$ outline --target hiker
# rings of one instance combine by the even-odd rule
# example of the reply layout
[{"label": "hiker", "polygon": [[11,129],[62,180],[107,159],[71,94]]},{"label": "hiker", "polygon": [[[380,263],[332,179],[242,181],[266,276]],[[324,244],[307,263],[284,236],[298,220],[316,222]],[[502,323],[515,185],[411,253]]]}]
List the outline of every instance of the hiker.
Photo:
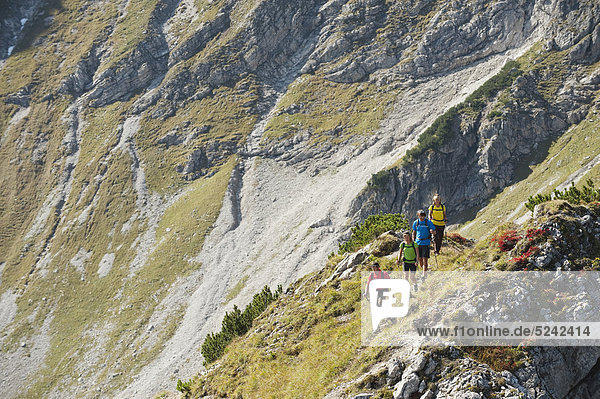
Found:
[{"label": "hiker", "polygon": [[388,273],[384,271],[381,270],[378,262],[374,262],[371,266],[371,270],[372,270],[367,283],[364,295],[368,300],[369,298],[369,286],[371,281],[375,279],[389,279],[390,277]]},{"label": "hiker", "polygon": [[414,221],[412,226],[413,234],[413,239],[418,246],[419,256],[419,264],[423,271],[423,275],[424,277],[428,267],[428,260],[430,256],[430,247],[432,235],[436,228],[436,227],[428,218],[427,220],[425,211],[421,209],[417,213],[418,218]]},{"label": "hiker", "polygon": [[436,256],[440,253],[446,222],[446,209],[444,205],[441,201],[441,198],[439,194],[435,194],[433,198],[433,202],[431,206],[429,206],[429,218],[435,226],[434,241],[434,249]]},{"label": "hiker", "polygon": [[418,246],[414,242],[409,231],[405,231],[403,234],[404,242],[401,243],[397,262],[398,266],[402,260],[403,263],[404,279],[410,282],[415,292],[417,290],[416,277],[417,266],[416,265],[419,261],[419,253]]}]

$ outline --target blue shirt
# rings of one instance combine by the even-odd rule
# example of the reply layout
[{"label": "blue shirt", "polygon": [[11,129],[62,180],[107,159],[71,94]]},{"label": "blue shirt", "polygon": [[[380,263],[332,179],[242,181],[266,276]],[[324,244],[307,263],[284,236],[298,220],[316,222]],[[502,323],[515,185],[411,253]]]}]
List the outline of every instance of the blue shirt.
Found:
[{"label": "blue shirt", "polygon": [[431,245],[431,234],[429,230],[435,230],[435,226],[430,220],[426,218],[422,222],[418,219],[413,222],[412,229],[414,231],[416,231],[416,240],[417,245]]}]

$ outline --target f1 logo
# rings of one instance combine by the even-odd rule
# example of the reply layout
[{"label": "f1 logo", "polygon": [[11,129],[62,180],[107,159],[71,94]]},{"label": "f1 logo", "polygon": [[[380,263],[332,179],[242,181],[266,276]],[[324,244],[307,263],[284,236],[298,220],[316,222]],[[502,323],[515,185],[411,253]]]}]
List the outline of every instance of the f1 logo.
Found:
[{"label": "f1 logo", "polygon": [[371,313],[373,330],[376,330],[380,322],[386,318],[400,318],[406,316],[409,308],[410,290],[410,284],[407,280],[401,279],[377,279],[371,281],[369,287]]}]

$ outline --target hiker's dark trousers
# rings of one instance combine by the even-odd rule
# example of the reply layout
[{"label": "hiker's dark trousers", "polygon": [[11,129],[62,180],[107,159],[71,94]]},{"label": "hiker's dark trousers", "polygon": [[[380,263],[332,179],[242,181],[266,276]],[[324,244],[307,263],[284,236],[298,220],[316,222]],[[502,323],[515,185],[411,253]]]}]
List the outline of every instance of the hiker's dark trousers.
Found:
[{"label": "hiker's dark trousers", "polygon": [[440,226],[436,225],[435,227],[434,236],[434,250],[437,254],[440,250],[442,245],[442,241],[444,234],[445,226]]}]

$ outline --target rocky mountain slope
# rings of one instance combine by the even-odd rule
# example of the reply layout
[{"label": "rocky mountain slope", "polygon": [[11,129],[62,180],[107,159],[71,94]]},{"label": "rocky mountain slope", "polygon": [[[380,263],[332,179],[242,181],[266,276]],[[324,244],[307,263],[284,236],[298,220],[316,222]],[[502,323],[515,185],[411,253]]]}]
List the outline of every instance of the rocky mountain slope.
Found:
[{"label": "rocky mountain slope", "polygon": [[[247,302],[262,285],[288,284],[318,268],[356,221],[377,210],[411,212],[439,190],[465,222],[496,193],[527,175],[528,154],[534,149],[536,161],[550,156],[549,141],[570,136],[568,145],[595,136],[598,81],[598,4],[593,1],[444,1],[321,0],[296,3],[279,0],[59,1],[0,2],[0,166],[0,327],[0,394],[4,397],[26,396],[147,397],[195,374],[203,362],[197,350],[206,334],[217,329],[226,310]],[[555,184],[598,174],[597,146],[580,144],[567,160]],[[456,105],[444,139],[417,159],[400,167],[400,159],[420,134]],[[509,80],[482,97],[476,90],[497,74],[509,59],[518,63]],[[526,197],[545,187],[530,186],[521,191]]]},{"label": "rocky mountain slope", "polygon": [[[436,121],[419,140],[419,145],[407,154],[400,165],[377,174],[369,187],[356,200],[351,212],[361,216],[388,209],[413,215],[419,205],[428,202],[433,193],[440,193],[459,216],[454,222],[462,222],[486,205],[490,198],[506,187],[525,178],[529,173],[528,166],[537,164],[547,158],[549,145],[571,129],[578,129],[581,136],[590,122],[595,126],[598,120],[600,72],[597,67],[600,54],[600,29],[590,7],[585,29],[574,36],[555,38],[540,42],[514,63],[508,64],[502,71],[459,105],[451,109]],[[585,161],[584,166],[587,172],[598,165],[597,151],[592,151],[592,156],[578,158]],[[544,187],[551,190],[552,185],[569,183],[557,176]]]},{"label": "rocky mountain slope", "polygon": [[[597,347],[573,346],[554,347],[523,345],[516,347],[501,346],[421,347],[410,342],[402,342],[393,347],[377,347],[361,346],[360,330],[361,318],[361,272],[367,271],[371,262],[378,261],[384,270],[396,270],[397,245],[385,252],[376,244],[382,238],[356,252],[330,258],[325,267],[292,285],[254,324],[250,332],[230,344],[221,360],[185,385],[188,389],[181,389],[185,397],[204,398],[227,397],[294,397],[303,396],[333,398],[461,398],[596,398],[600,355]],[[516,238],[510,249],[496,239],[483,240],[474,246],[455,235],[448,238],[435,270],[489,271],[494,270],[598,270],[600,251],[600,203],[588,207],[571,205],[562,200],[538,205],[535,218],[517,230],[497,229],[496,238],[512,232]],[[481,305],[480,314],[487,314],[481,309],[492,310],[484,300],[491,293],[480,287],[473,294],[465,291],[426,292],[423,284],[414,297],[439,295],[460,309]],[[532,293],[520,287],[522,296],[536,297]],[[518,309],[525,306],[521,303],[512,303]],[[276,394],[270,388],[275,385],[279,388]],[[536,253],[528,250],[533,247],[540,248]],[[574,301],[580,305],[582,298]]]}]

